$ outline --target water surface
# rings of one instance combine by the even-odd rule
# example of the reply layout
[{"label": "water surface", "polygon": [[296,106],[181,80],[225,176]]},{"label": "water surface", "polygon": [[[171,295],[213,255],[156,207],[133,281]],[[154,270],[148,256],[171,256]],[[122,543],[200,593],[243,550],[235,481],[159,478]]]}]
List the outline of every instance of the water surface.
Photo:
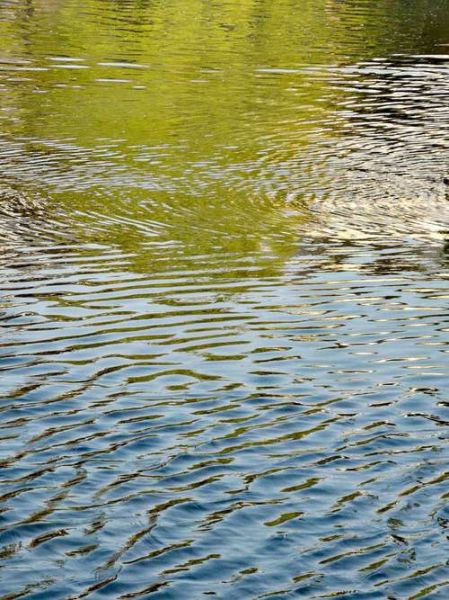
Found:
[{"label": "water surface", "polygon": [[443,181],[449,174],[449,0],[216,0],[0,0],[0,448],[1,454],[0,599],[195,599],[210,595],[227,600],[342,597],[346,599],[447,598],[449,593],[448,489],[449,188]]}]

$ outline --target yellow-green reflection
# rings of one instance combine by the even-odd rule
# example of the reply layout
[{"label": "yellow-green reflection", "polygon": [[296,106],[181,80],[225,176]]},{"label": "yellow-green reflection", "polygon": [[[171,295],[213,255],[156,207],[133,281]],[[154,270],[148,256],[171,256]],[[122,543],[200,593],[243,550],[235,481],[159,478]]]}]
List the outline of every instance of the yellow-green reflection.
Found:
[{"label": "yellow-green reflection", "polygon": [[[418,1],[412,5],[400,0],[392,2],[309,0],[302,2],[253,0],[210,2],[199,0],[161,2],[78,2],[29,0],[21,4],[1,6],[5,17],[0,21],[0,48],[1,120],[6,147],[3,176],[52,190],[59,205],[69,214],[78,236],[120,246],[135,255],[134,268],[152,269],[160,252],[175,262],[183,257],[227,252],[259,259],[272,255],[280,265],[292,253],[309,217],[304,206],[326,185],[329,161],[333,161],[333,145],[340,138],[348,117],[337,109],[351,93],[344,74],[334,69],[364,59],[405,51],[426,52],[444,40],[445,2]],[[7,151],[14,142],[20,146],[12,159]],[[415,34],[421,18],[421,34]]]}]

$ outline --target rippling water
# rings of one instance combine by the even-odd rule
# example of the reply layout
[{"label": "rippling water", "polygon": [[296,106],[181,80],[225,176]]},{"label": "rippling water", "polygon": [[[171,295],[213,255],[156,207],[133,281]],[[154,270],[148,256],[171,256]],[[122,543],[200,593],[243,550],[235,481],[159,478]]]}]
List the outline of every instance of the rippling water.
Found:
[{"label": "rippling water", "polygon": [[208,595],[228,600],[294,598],[449,598],[449,400],[448,393],[449,310],[449,140],[449,0],[305,0],[300,2],[251,0],[0,0],[0,453],[0,599],[196,599]]}]

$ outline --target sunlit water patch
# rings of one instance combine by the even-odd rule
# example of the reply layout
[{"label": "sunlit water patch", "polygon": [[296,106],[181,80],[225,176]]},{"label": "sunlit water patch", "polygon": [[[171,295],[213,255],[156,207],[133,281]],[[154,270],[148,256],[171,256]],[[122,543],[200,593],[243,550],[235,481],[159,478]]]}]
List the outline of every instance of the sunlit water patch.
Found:
[{"label": "sunlit water patch", "polygon": [[0,454],[0,599],[198,598],[209,595],[221,598],[446,598],[448,593],[448,445],[449,259],[448,0],[309,2],[188,2],[0,2]]}]

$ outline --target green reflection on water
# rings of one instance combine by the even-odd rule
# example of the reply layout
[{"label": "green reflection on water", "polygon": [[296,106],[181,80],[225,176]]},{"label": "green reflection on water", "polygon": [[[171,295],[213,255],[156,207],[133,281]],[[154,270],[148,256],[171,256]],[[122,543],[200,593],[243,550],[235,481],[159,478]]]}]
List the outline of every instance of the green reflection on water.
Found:
[{"label": "green reflection on water", "polygon": [[[311,0],[302,2],[250,0],[213,3],[199,0],[161,2],[29,1],[15,5],[1,5],[0,44],[1,123],[5,144],[21,142],[20,156],[6,163],[2,175],[12,180],[24,179],[22,164],[27,163],[28,185],[52,189],[58,202],[71,217],[77,237],[117,245],[134,255],[134,269],[152,270],[162,254],[175,263],[189,257],[226,253],[263,260],[272,255],[271,265],[279,265],[296,250],[297,240],[309,220],[306,205],[326,184],[326,166],[347,119],[338,111],[349,91],[344,86],[344,77],[333,74],[334,67],[401,52],[435,52],[444,41],[447,23],[447,1],[351,1]],[[295,202],[285,200],[293,191]]]}]

